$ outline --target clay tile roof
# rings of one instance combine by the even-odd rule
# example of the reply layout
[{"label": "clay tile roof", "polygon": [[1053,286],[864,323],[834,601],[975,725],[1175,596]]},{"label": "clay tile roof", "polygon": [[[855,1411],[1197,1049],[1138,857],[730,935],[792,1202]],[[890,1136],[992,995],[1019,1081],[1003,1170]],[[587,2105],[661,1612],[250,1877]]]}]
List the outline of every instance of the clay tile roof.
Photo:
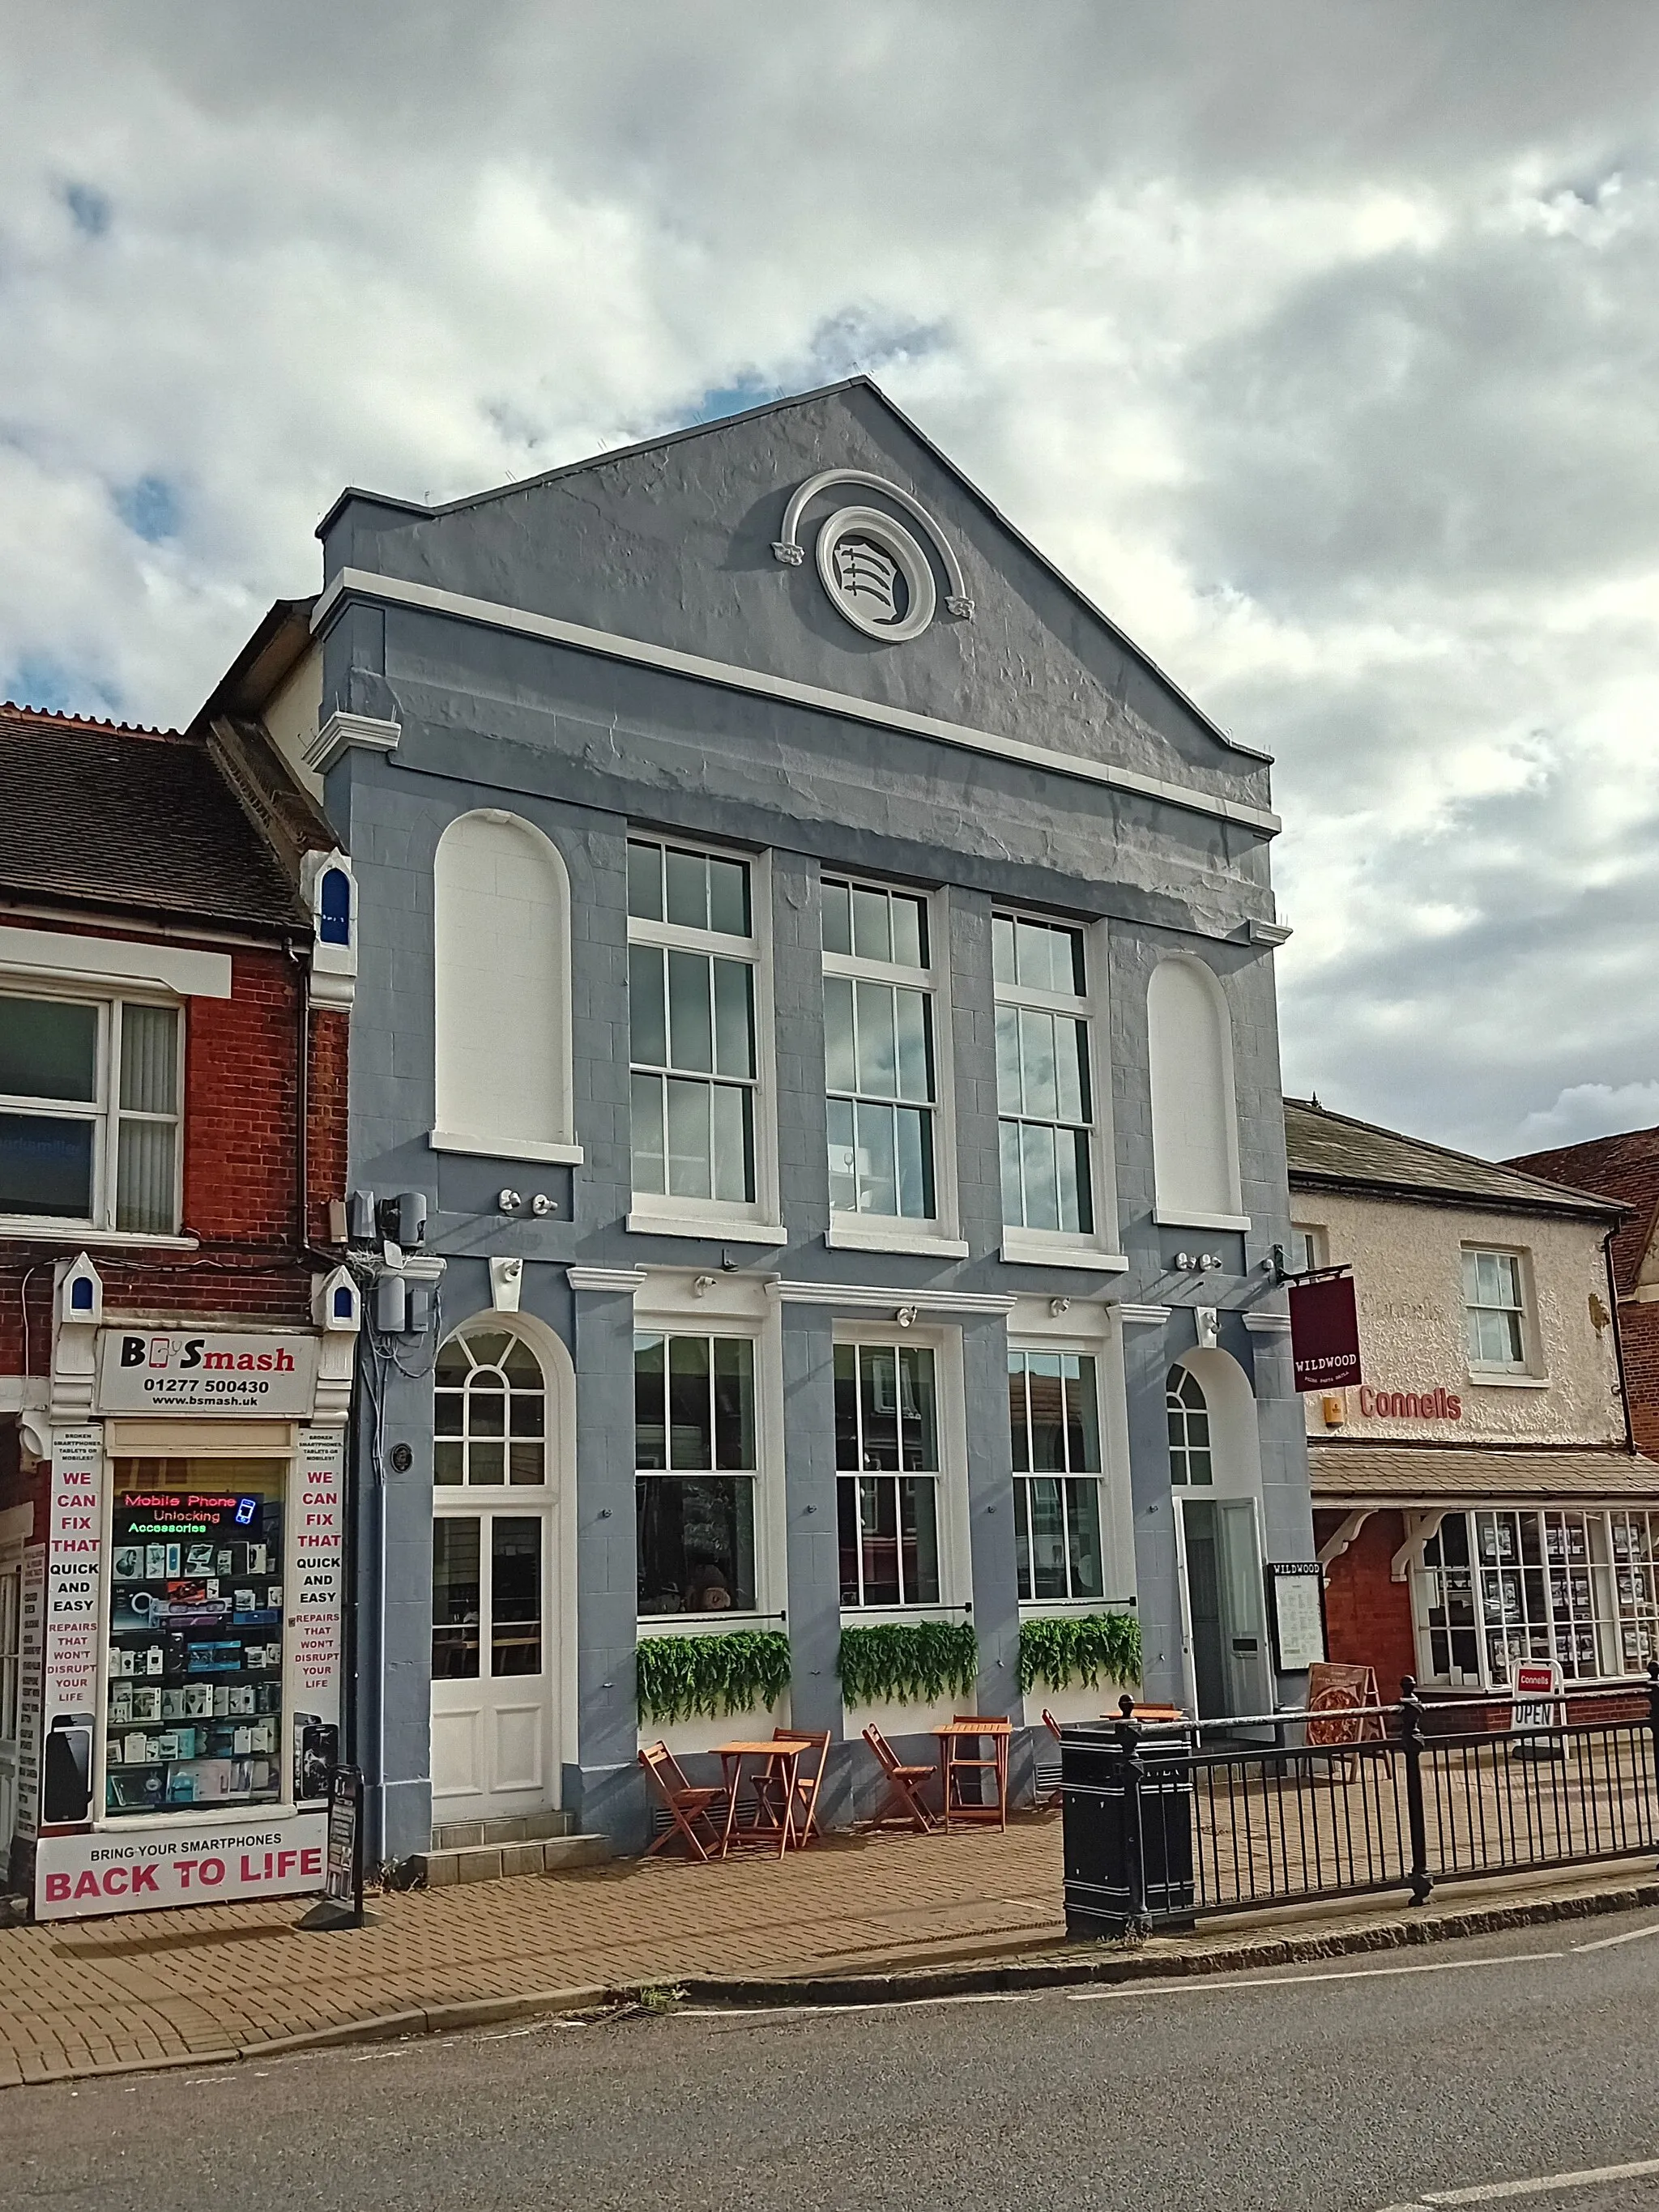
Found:
[{"label": "clay tile roof", "polygon": [[1337,1114],[1310,1102],[1285,1098],[1285,1111],[1290,1184],[1294,1188],[1330,1188],[1443,1202],[1465,1202],[1494,1210],[1565,1213],[1612,1221],[1619,1209],[1615,1204],[1533,1176]]},{"label": "clay tile roof", "polygon": [[1659,1501],[1659,1463],[1622,1449],[1474,1447],[1319,1442],[1310,1444],[1310,1480],[1316,1505],[1363,1504],[1427,1506],[1451,1501]]},{"label": "clay tile roof", "polygon": [[307,926],[295,888],[216,769],[204,743],[179,733],[58,714],[0,703],[0,892],[268,927]]},{"label": "clay tile roof", "polygon": [[1616,1234],[1613,1247],[1617,1283],[1621,1294],[1635,1288],[1644,1256],[1650,1247],[1659,1211],[1659,1128],[1646,1128],[1523,1157],[1508,1164],[1526,1171],[1548,1176],[1551,1180],[1624,1202],[1633,1212]]}]

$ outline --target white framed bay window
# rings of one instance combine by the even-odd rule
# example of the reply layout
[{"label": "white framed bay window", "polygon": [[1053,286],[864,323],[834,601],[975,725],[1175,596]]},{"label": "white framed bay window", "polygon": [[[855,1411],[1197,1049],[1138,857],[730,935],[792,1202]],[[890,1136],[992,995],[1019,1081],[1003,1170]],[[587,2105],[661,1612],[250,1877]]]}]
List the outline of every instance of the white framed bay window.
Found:
[{"label": "white framed bay window", "polygon": [[967,1247],[956,1237],[948,1048],[938,902],[925,894],[825,874],[822,884],[830,1243],[855,1249],[908,1250],[965,1257]]},{"label": "white framed bay window", "polygon": [[992,921],[1004,1260],[1039,1263],[1122,1267],[1126,1261],[1115,1253],[1115,1200],[1104,1092],[1097,1061],[1096,968],[1103,975],[1104,954],[1099,930],[1038,916],[999,911]]},{"label": "white framed bay window", "polygon": [[143,1237],[173,1237],[179,1228],[184,1028],[178,1004],[0,987],[0,1222]]},{"label": "white framed bay window", "polygon": [[780,1243],[769,1083],[771,1024],[764,923],[767,871],[762,860],[634,836],[628,843],[632,1230]]}]

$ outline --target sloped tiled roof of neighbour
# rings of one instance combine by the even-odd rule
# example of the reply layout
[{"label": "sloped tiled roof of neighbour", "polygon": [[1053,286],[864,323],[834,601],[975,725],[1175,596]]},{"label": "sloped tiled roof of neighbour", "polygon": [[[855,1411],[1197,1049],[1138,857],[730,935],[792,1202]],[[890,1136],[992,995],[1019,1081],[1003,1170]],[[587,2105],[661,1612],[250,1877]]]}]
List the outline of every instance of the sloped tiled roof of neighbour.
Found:
[{"label": "sloped tiled roof of neighbour", "polygon": [[1365,1443],[1322,1441],[1310,1443],[1310,1482],[1316,1504],[1433,1504],[1443,1501],[1659,1500],[1659,1463],[1618,1447],[1553,1449]]},{"label": "sloped tiled roof of neighbour", "polygon": [[266,928],[308,927],[297,892],[214,763],[204,743],[180,734],[7,704],[0,704],[0,892],[19,896]]},{"label": "sloped tiled roof of neighbour", "polygon": [[1659,1128],[1650,1127],[1520,1158],[1507,1165],[1625,1203],[1633,1210],[1613,1239],[1613,1257],[1618,1286],[1622,1294],[1634,1289],[1659,1219]]},{"label": "sloped tiled roof of neighbour", "polygon": [[1622,1209],[1616,1203],[1519,1171],[1358,1121],[1306,1101],[1285,1098],[1285,1109],[1289,1177],[1292,1188],[1323,1188],[1413,1198],[1431,1202],[1471,1204],[1498,1211],[1571,1214],[1612,1221]]}]

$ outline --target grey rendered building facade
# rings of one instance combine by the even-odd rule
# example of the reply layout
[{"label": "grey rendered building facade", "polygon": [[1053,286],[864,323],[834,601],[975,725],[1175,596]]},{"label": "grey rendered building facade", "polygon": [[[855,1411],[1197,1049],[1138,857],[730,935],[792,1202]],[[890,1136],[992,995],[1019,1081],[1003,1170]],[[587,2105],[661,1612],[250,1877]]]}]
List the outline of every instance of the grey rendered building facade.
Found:
[{"label": "grey rendered building facade", "polygon": [[[358,1477],[356,1737],[383,1857],[425,1850],[434,1820],[539,1802],[635,1848],[646,1832],[633,1663],[641,1633],[785,1626],[793,1669],[787,1703],[762,1718],[832,1731],[825,1810],[844,1819],[873,1774],[835,1671],[842,1626],[882,1619],[972,1620],[979,1643],[976,1708],[1030,1723],[1054,1698],[1017,1684],[1022,1615],[1135,1603],[1148,1697],[1244,1711],[1295,1686],[1273,1678],[1261,1613],[1261,1559],[1313,1557],[1304,1426],[1268,1254],[1289,1228],[1274,1001],[1267,762],[1223,736],[866,381],[858,380],[434,510],[350,490],[326,517],[310,649],[264,709],[267,730],[315,790],[356,874],[349,1151],[352,1188],[426,1193],[440,1310],[368,1353]],[[499,1360],[501,1332],[534,1352],[545,1403],[545,1459],[461,1522],[501,1462],[472,1443],[478,1478],[434,1480],[434,1350],[459,1329]],[[1051,1602],[1042,1603],[1009,1409],[1024,1346],[1044,1376],[1087,1375],[1083,1426],[1070,1401],[1033,1462],[1099,1472],[1101,1504],[1046,1490]],[[636,1430],[636,1397],[662,1360],[694,1396],[712,1362],[714,1421],[747,1425],[639,1553],[638,1470],[710,1459],[687,1398]],[[443,1652],[494,1637],[511,1696],[434,1684],[434,1527],[441,1584],[498,1586],[494,1632],[464,1589]],[[867,1423],[923,1416],[924,1528],[915,1481],[853,1474],[846,1440],[854,1387]],[[728,1528],[720,1562],[690,1566],[692,1504]],[[922,1735],[933,1713],[883,1711],[889,1735]],[[712,977],[707,1034],[685,1010]],[[693,1754],[739,1723],[679,1735]]]}]

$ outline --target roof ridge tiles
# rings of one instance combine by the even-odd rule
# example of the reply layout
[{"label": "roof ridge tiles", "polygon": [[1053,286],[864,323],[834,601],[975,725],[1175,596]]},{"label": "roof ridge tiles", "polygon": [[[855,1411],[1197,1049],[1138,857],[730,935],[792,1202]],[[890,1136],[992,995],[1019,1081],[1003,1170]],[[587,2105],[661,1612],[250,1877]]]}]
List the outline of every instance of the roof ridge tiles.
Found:
[{"label": "roof ridge tiles", "polygon": [[0,701],[0,713],[53,726],[107,732],[111,733],[182,740],[187,734],[175,727],[133,724],[108,718],[79,714],[66,710],[46,708],[5,699]]}]

